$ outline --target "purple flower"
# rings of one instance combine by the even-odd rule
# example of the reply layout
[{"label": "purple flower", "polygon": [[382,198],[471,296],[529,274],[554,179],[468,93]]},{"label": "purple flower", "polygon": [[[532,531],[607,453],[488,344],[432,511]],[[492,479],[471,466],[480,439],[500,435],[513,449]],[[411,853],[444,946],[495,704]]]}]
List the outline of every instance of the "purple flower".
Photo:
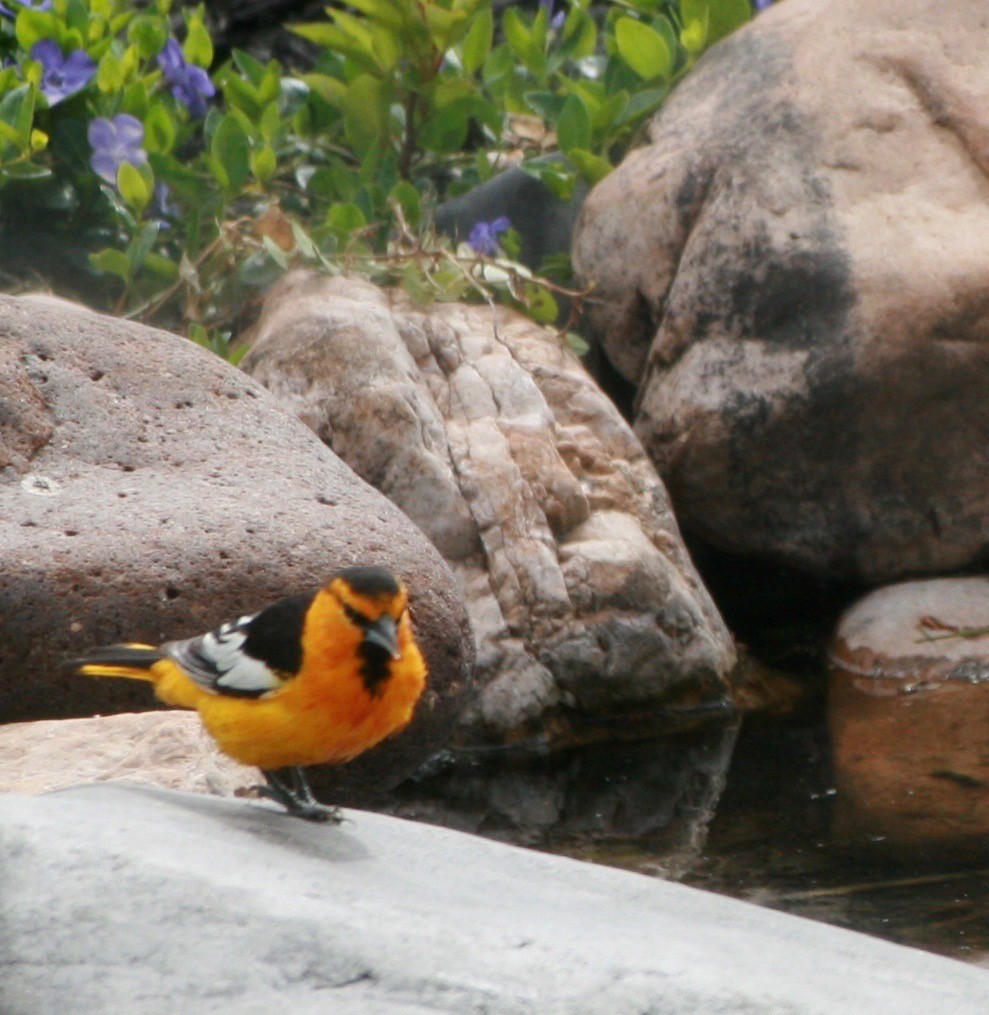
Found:
[{"label": "purple flower", "polygon": [[53,0],[11,0],[11,2],[16,4],[16,9],[12,9],[4,4],[0,2],[0,15],[7,17],[12,19],[16,17],[17,11],[22,8],[27,8],[39,11],[47,11],[52,9],[53,5]]},{"label": "purple flower", "polygon": [[215,88],[204,69],[186,61],[179,44],[174,38],[170,38],[158,56],[157,61],[174,98],[187,107],[192,115],[198,117],[205,116],[207,109],[206,99],[215,95]]},{"label": "purple flower", "polygon": [[769,8],[773,4],[774,0],[752,0],[753,6],[756,12],[761,12]]},{"label": "purple flower", "polygon": [[162,181],[155,182],[153,194],[153,210],[162,220],[178,218],[179,213],[179,209],[171,200],[171,193],[170,189],[166,183]]},{"label": "purple flower", "polygon": [[84,50],[76,49],[66,57],[58,45],[52,39],[45,39],[35,43],[30,52],[31,58],[41,63],[43,68],[41,83],[41,90],[48,102],[49,106],[53,106],[81,90],[92,80],[96,73],[96,64]]},{"label": "purple flower", "polygon": [[119,169],[125,162],[139,167],[147,162],[147,154],[141,146],[144,139],[144,126],[138,119],[122,112],[111,119],[103,117],[96,118],[90,123],[87,134],[93,152],[90,163],[94,171],[104,180],[115,185]]},{"label": "purple flower", "polygon": [[547,18],[549,19],[549,27],[555,31],[559,31],[566,21],[567,13],[564,7],[554,15],[553,10],[555,4],[555,0],[540,0],[539,6],[546,11]]},{"label": "purple flower", "polygon": [[505,216],[501,216],[490,222],[481,221],[475,224],[470,231],[468,238],[468,244],[478,254],[491,256],[497,253],[500,245],[499,236],[511,227],[510,219]]}]

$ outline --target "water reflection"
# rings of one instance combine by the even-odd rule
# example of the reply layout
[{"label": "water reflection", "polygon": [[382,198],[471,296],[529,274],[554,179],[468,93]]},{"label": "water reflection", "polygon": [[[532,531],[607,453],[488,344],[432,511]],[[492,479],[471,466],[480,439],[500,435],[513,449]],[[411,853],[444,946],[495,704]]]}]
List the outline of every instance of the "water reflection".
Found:
[{"label": "water reflection", "polygon": [[658,740],[585,748],[577,752],[539,757],[475,753],[451,754],[394,795],[387,809],[400,815],[659,876],[940,953],[989,965],[989,855],[964,862],[935,850],[900,859],[895,852],[838,846],[830,840],[834,798],[827,735],[823,720],[746,720],[740,735],[734,725]]},{"label": "water reflection", "polygon": [[537,756],[463,751],[446,755],[439,764],[397,790],[388,809],[399,815],[425,820],[515,843],[574,853],[591,852],[598,861],[610,850],[631,848],[631,855],[667,876],[680,874],[698,857],[721,793],[738,727],[734,723],[699,732],[654,740],[586,747],[578,751]]}]

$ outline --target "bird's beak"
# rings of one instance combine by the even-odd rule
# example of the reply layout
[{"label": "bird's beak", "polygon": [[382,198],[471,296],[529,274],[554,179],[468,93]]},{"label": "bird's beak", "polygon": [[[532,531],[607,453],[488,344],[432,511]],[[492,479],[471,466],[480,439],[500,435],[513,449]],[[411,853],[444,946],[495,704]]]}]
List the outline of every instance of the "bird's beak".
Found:
[{"label": "bird's beak", "polygon": [[393,659],[398,659],[401,654],[399,647],[396,623],[390,615],[386,614],[370,625],[365,630],[365,641],[373,643],[386,650]]}]

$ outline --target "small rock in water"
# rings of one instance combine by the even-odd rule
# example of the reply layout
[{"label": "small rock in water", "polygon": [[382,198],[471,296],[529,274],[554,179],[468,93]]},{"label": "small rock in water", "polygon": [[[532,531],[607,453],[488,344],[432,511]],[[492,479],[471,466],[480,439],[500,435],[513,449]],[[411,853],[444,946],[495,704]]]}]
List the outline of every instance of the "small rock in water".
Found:
[{"label": "small rock in water", "polygon": [[836,787],[834,836],[843,843],[912,850],[942,860],[948,853],[985,852],[989,836],[989,758],[984,747],[989,720],[989,578],[957,578],[903,583],[874,591],[851,608],[840,620],[832,646],[829,715]]}]

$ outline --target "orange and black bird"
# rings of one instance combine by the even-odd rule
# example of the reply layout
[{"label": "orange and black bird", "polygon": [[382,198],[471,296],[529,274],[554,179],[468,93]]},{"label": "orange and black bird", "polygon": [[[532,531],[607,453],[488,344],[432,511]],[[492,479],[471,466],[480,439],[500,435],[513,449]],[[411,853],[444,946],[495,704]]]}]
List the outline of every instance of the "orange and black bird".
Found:
[{"label": "orange and black bird", "polygon": [[407,725],[426,683],[427,668],[411,629],[405,585],[383,566],[344,568],[314,595],[288,598],[200,636],[161,645],[125,644],[104,647],[70,663],[72,670],[88,676],[120,677],[149,681],[163,703],[196,710],[222,751],[237,761],[260,768],[267,784],[260,792],[284,805],[290,814],[313,821],[338,820],[338,812],[316,802],[303,771],[305,765],[348,761]]}]

